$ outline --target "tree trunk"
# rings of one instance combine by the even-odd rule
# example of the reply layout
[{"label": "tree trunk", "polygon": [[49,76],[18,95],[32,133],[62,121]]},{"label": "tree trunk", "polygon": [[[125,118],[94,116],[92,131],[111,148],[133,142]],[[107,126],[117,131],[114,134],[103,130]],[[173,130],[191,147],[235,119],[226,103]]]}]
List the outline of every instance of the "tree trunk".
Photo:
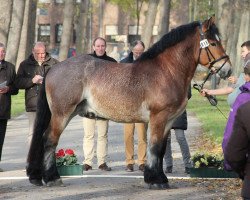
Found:
[{"label": "tree trunk", "polygon": [[82,0],[80,6],[80,16],[78,22],[79,20],[78,26],[76,42],[76,48],[77,54],[86,53],[88,52],[88,39],[87,28],[89,17],[89,0]]},{"label": "tree trunk", "polygon": [[25,8],[23,22],[22,28],[20,41],[19,45],[17,58],[16,65],[16,69],[20,68],[19,67],[19,65],[26,57],[25,51],[27,43],[27,36],[28,28],[27,30],[28,25],[29,9],[30,0],[26,0],[25,4]]},{"label": "tree trunk", "polygon": [[13,5],[13,1],[11,0],[8,1],[4,0],[0,0],[1,9],[0,16],[0,25],[1,29],[0,34],[0,42],[4,44],[5,46],[7,45],[9,29],[11,18],[11,10]]},{"label": "tree trunk", "polygon": [[14,64],[16,64],[18,49],[20,41],[22,25],[23,23],[24,10],[25,6],[25,1],[15,0],[13,2],[12,15],[10,27],[9,32],[7,45],[6,60]]},{"label": "tree trunk", "polygon": [[55,34],[56,16],[54,15],[55,11],[54,13],[55,5],[55,0],[50,0],[49,12],[50,14],[50,41],[49,48],[50,50],[55,48]]},{"label": "tree trunk", "polygon": [[150,45],[151,43],[151,40],[153,28],[154,25],[157,12],[157,8],[159,3],[159,0],[149,0],[149,4],[147,13],[144,26],[143,28],[142,37],[142,41],[144,42],[146,50]]},{"label": "tree trunk", "polygon": [[249,30],[250,18],[250,14],[249,10],[250,2],[244,1],[240,1],[239,7],[237,8],[237,12],[243,13],[240,15],[240,19],[239,21],[240,27],[237,32],[238,32],[238,38],[236,38],[237,42],[236,54],[234,55],[238,55],[235,58],[235,62],[236,74],[239,75],[242,71],[243,73],[243,69],[242,67],[243,63],[240,54],[241,56],[241,47],[242,43],[248,40],[249,40],[249,34],[250,36]]},{"label": "tree trunk", "polygon": [[229,34],[228,30],[231,23],[232,11],[230,7],[231,7],[229,0],[221,0],[216,3],[218,3],[216,7],[217,7],[218,13],[216,17],[217,17],[218,21],[218,25],[220,32],[221,36],[222,44],[225,49],[227,49],[227,46]]},{"label": "tree trunk", "polygon": [[[35,42],[36,30],[36,18],[37,4],[37,0],[29,0],[29,7],[27,28],[28,32],[27,31],[27,36],[25,56],[26,57],[32,53],[33,46]],[[23,51],[23,49],[20,50]]]},{"label": "tree trunk", "polygon": [[72,33],[73,31],[73,23],[75,7],[75,0],[65,0],[64,15],[63,25],[62,36],[60,45],[59,60],[62,61],[68,58],[67,57],[67,56],[70,45]]},{"label": "tree trunk", "polygon": [[160,22],[159,29],[158,40],[169,31],[169,22],[170,14],[171,0],[161,0],[160,5],[161,10],[160,11]]},{"label": "tree trunk", "polygon": [[16,70],[18,70],[20,63],[30,55],[34,43],[35,33],[35,22],[36,16],[33,15],[37,13],[33,11],[36,10],[36,4],[35,0],[26,0],[25,5],[24,17],[23,22],[22,28],[20,41],[18,50],[18,54],[16,64]]}]

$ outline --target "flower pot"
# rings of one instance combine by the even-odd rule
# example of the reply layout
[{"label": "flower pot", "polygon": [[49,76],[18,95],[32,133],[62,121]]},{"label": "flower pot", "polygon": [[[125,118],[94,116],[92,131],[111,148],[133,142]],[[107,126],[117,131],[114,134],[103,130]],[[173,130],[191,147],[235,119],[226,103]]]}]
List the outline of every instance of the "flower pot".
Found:
[{"label": "flower pot", "polygon": [[226,171],[226,170],[209,167],[208,168],[204,167],[201,167],[203,168],[191,168],[190,171],[190,177],[194,177],[209,178],[238,178],[238,174],[232,171],[233,172]]},{"label": "flower pot", "polygon": [[66,166],[66,165],[57,166],[57,169],[60,176],[65,176],[78,175],[82,175],[83,166],[78,164],[74,165],[70,165]]}]

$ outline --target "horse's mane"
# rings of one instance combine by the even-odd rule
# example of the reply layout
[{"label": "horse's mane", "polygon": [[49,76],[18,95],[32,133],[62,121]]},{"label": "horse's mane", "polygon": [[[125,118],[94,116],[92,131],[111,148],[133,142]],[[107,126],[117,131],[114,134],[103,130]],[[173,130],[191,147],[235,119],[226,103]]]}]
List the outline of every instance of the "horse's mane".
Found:
[{"label": "horse's mane", "polygon": [[[200,22],[196,21],[191,23],[183,25],[171,30],[170,32],[166,34],[156,43],[150,48],[141,55],[136,61],[141,61],[154,58],[165,50],[165,49],[175,45],[176,44],[182,41],[188,36],[189,36],[195,32],[195,28],[200,25]],[[220,35],[219,34],[217,27],[214,25],[212,25],[210,29],[205,33],[207,38],[214,39],[214,37],[215,39],[214,34]]]}]

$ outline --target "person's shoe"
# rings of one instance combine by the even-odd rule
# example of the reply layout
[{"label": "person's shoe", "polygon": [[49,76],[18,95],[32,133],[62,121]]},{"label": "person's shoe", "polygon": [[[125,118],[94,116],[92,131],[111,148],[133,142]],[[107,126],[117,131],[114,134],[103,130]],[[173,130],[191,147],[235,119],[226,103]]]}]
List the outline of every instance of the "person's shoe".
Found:
[{"label": "person's shoe", "polygon": [[0,167],[0,172],[4,172],[5,171],[1,168]]},{"label": "person's shoe", "polygon": [[165,173],[172,173],[172,168],[174,167],[170,166],[168,167],[166,167],[166,169]]},{"label": "person's shoe", "polygon": [[141,164],[140,166],[139,164],[139,169],[140,171],[144,172],[145,166],[145,164]]},{"label": "person's shoe", "polygon": [[185,167],[185,173],[190,174],[190,168],[189,167]]},{"label": "person's shoe", "polygon": [[111,171],[111,168],[106,165],[108,164],[104,163],[100,165],[99,168],[100,170],[107,171]]},{"label": "person's shoe", "polygon": [[126,171],[129,172],[133,172],[134,171],[133,164],[128,164],[126,167]]},{"label": "person's shoe", "polygon": [[88,165],[89,164],[84,164],[83,167],[83,171],[85,171],[92,170],[92,166]]}]

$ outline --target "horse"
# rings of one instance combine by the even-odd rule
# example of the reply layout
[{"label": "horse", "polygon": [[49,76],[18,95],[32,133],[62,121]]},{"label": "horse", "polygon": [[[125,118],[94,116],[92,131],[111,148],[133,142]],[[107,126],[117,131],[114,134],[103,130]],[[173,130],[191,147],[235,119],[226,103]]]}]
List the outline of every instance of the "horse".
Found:
[{"label": "horse", "polygon": [[222,47],[218,29],[215,24],[214,16],[202,22],[197,21],[177,27],[165,35],[150,48],[146,51],[133,63],[117,63],[101,60],[88,55],[81,55],[70,58],[51,67],[43,81],[39,97],[32,141],[28,154],[26,170],[30,183],[39,186],[44,184],[51,186],[63,184],[56,167],[55,152],[61,134],[69,122],[74,116],[79,115],[91,118],[101,118],[124,123],[149,123],[150,131],[150,138],[148,142],[147,161],[144,172],[144,180],[150,189],[165,189],[169,188],[168,180],[163,171],[163,157],[165,152],[168,133],[175,119],[184,111],[187,104],[187,92],[198,63],[220,74],[221,78],[229,77],[232,69],[229,58]]}]

